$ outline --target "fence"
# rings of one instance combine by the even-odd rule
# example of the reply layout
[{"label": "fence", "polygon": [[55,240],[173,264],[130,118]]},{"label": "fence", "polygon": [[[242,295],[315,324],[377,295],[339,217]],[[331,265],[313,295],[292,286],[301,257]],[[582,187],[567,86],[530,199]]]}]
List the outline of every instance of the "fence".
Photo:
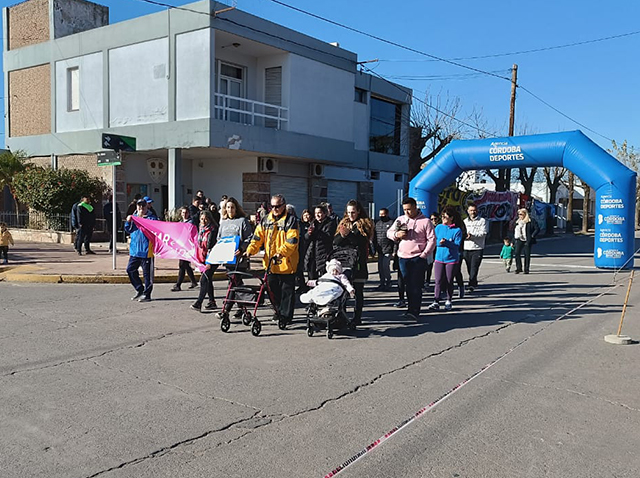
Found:
[{"label": "fence", "polygon": [[[12,211],[0,211],[0,222],[6,223],[9,228],[45,230],[49,230],[65,232],[71,232],[70,214],[66,214],[48,215],[44,213],[36,211],[31,211],[27,213],[16,213]],[[103,219],[96,219],[96,224],[94,228],[95,232],[106,231],[106,221]]]}]

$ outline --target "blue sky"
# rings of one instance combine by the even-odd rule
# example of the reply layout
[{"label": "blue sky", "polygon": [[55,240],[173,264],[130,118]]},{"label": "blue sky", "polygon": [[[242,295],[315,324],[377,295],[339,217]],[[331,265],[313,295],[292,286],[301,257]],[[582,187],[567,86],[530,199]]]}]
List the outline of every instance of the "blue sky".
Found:
[{"label": "blue sky", "polygon": [[[609,0],[606,4],[592,0],[581,0],[522,2],[502,0],[482,2],[467,0],[436,2],[421,0],[405,0],[396,4],[375,0],[364,1],[324,0],[282,0],[299,8],[424,52],[444,58],[464,58],[548,47],[591,40],[640,30],[640,3],[627,0]],[[536,53],[459,61],[468,66],[509,77],[512,64],[517,62],[519,83],[567,115],[606,137],[619,141],[628,140],[630,145],[640,146],[640,113],[639,63],[640,33],[622,38]],[[238,8],[328,42],[338,41],[342,47],[356,53],[361,61],[377,58],[384,61],[367,65],[377,73],[414,89],[415,95],[424,100],[427,89],[432,94],[460,98],[462,119],[474,110],[481,110],[490,130],[506,136],[509,112],[510,82],[493,77],[473,74],[468,70],[438,61],[427,61],[421,56],[301,14],[268,0],[237,0]],[[581,129],[603,148],[610,148],[610,141],[577,125],[519,89],[516,108],[516,134],[526,125],[527,131],[539,133]],[[109,7],[111,23],[163,10],[139,0],[104,0],[97,2]],[[160,0],[175,5],[185,5],[192,2],[181,0]],[[0,146],[4,145],[4,123],[0,128]],[[0,0],[2,7],[17,2]],[[406,77],[432,77],[413,81]]]}]

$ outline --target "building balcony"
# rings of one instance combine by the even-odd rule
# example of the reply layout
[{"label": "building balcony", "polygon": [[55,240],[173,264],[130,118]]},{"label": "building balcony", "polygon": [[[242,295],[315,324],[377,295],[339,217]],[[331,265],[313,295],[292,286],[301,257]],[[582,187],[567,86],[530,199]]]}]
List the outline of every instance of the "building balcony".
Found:
[{"label": "building balcony", "polygon": [[215,118],[225,121],[229,121],[254,126],[259,126],[276,129],[287,130],[288,120],[288,108],[266,103],[219,93],[215,93]]}]

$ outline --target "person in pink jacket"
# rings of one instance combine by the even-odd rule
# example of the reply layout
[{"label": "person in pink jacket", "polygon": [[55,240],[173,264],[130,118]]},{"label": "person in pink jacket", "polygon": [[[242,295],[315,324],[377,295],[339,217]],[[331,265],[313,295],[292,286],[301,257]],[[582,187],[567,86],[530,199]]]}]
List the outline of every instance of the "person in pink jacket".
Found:
[{"label": "person in pink jacket", "polygon": [[418,321],[422,303],[422,288],[427,265],[433,261],[433,254],[436,247],[436,238],[433,225],[430,219],[423,215],[417,207],[416,200],[408,196],[402,203],[404,215],[396,219],[394,226],[390,227],[387,233],[388,238],[398,242],[399,272],[402,276],[405,283],[408,303],[408,310],[404,316]]}]

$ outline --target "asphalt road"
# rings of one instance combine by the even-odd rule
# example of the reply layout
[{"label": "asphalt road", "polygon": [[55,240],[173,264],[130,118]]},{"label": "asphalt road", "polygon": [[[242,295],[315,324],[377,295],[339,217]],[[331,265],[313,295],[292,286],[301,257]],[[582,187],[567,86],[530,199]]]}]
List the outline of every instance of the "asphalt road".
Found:
[{"label": "asphalt road", "polygon": [[[261,336],[253,337],[245,325],[233,323],[229,334],[222,333],[214,316],[189,310],[194,292],[171,293],[169,284],[157,285],[152,303],[131,302],[132,288],[120,285],[51,285],[0,283],[0,472],[2,477],[322,477],[417,412],[501,356],[498,362],[340,473],[346,477],[640,477],[640,376],[637,345],[616,346],[605,343],[602,336],[616,332],[629,276],[593,269],[591,238],[562,238],[538,242],[529,276],[504,273],[495,252],[484,257],[480,289],[454,304],[454,311],[426,314],[420,323],[406,321],[391,305],[397,294],[374,292],[375,280],[366,289],[365,325],[358,332],[328,340],[323,334],[308,338],[301,320],[285,331],[266,321]],[[637,312],[640,294],[636,285],[631,293],[624,332],[639,340],[640,322]]]}]

